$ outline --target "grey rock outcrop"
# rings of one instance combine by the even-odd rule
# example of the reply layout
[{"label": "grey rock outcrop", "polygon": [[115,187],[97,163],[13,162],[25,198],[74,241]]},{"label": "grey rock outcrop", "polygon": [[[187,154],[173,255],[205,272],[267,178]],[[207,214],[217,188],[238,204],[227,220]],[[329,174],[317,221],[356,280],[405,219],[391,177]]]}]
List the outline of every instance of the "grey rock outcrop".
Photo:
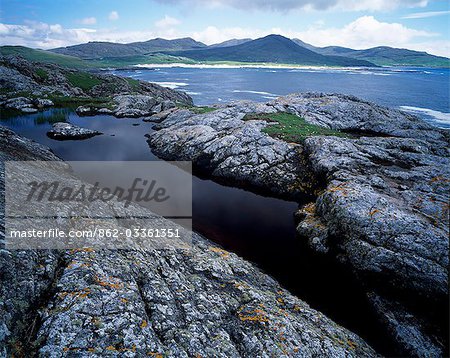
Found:
[{"label": "grey rock outcrop", "polygon": [[37,98],[33,99],[28,98],[24,97],[13,97],[15,98],[6,99],[3,104],[4,108],[19,110],[25,113],[36,113],[40,109],[47,107],[50,107],[54,105],[52,101],[48,99]]},{"label": "grey rock outcrop", "polygon": [[376,136],[378,137],[387,136],[420,139],[431,141],[440,141],[444,138],[442,133],[419,118],[415,116],[399,110],[385,107],[349,95],[314,93],[300,93],[281,97],[271,102],[271,106],[280,111],[292,113],[304,118],[310,123],[333,129],[356,133],[362,135]]},{"label": "grey rock outcrop", "polygon": [[33,107],[33,101],[30,99],[23,97],[15,97],[17,98],[7,99],[4,104],[5,108],[18,110],[23,112],[24,113],[34,113],[38,111],[37,109]]},{"label": "grey rock outcrop", "polygon": [[162,122],[154,127],[159,130],[151,134],[148,140],[153,152],[166,160],[188,160],[192,161],[197,170],[208,173],[214,178],[228,180],[235,185],[254,188],[266,191],[278,196],[294,198],[304,194],[303,184],[307,182],[306,177],[308,173],[302,166],[300,146],[286,143],[272,138],[260,131],[268,124],[263,121],[241,121],[246,113],[271,113],[275,112],[274,108],[267,105],[243,101],[205,114],[195,114],[187,110],[179,110],[172,113]]},{"label": "grey rock outcrop", "polygon": [[139,95],[139,96],[122,95],[114,97],[114,101],[116,105],[115,114],[118,117],[141,117],[148,116],[154,113],[153,108],[159,105],[156,99],[150,96]]},{"label": "grey rock outcrop", "polygon": [[179,109],[175,107],[167,109],[165,109],[148,117],[143,119],[143,121],[148,122],[160,123],[161,122],[167,118],[171,113]]},{"label": "grey rock outcrop", "polygon": [[[113,97],[110,107],[112,108],[105,108],[87,105],[76,107],[76,113],[80,116],[91,116],[101,114],[113,115],[119,118],[133,118],[144,117],[144,120],[149,120],[160,113],[168,115],[169,111],[176,109],[174,101],[157,99],[152,96],[146,95],[134,94],[132,95],[121,95]],[[156,119],[160,117],[155,117]]]},{"label": "grey rock outcrop", "polygon": [[[44,357],[75,356],[152,356],[189,357],[196,356],[235,357],[244,356],[277,357],[373,357],[377,354],[359,337],[336,324],[284,290],[271,278],[237,256],[213,245],[202,237],[194,233],[192,248],[188,251],[158,250],[98,250],[87,248],[63,251],[51,250],[0,250],[0,306],[3,313],[0,317],[0,345],[2,352],[9,355],[32,354]],[[59,160],[44,147],[0,127],[0,148],[1,170],[6,160]],[[121,222],[110,222],[112,228],[121,228]]]},{"label": "grey rock outcrop", "polygon": [[47,133],[47,136],[53,139],[58,140],[76,140],[87,139],[97,135],[101,135],[102,133],[98,131],[80,127],[69,123],[61,122],[57,122],[52,125],[52,129]]},{"label": "grey rock outcrop", "polygon": [[[305,238],[312,249],[331,256],[351,268],[367,291],[375,294],[380,299],[371,301],[387,329],[399,344],[404,354],[426,356],[431,352],[445,352],[445,330],[434,318],[448,301],[448,258],[449,242],[448,209],[450,186],[450,133],[438,129],[411,115],[344,95],[307,93],[281,97],[264,105],[245,102],[239,102],[218,106],[215,112],[198,115],[188,111],[176,111],[155,127],[158,131],[149,135],[149,144],[153,151],[162,158],[192,160],[195,166],[216,177],[237,185],[245,185],[256,190],[264,189],[272,195],[293,198],[307,194],[318,197],[299,212],[298,232]],[[267,122],[241,120],[247,112],[268,113],[277,111],[292,113],[303,117],[307,122],[325,127],[353,133],[356,138],[324,137],[309,137],[302,145],[283,142],[260,132]],[[411,331],[421,332],[423,338],[407,343]],[[412,317],[407,320],[397,319],[406,311]],[[432,305],[429,309],[423,309],[423,305]]]},{"label": "grey rock outcrop", "polygon": [[[433,328],[423,331],[421,321],[429,322],[438,310],[443,310],[448,299],[448,215],[450,163],[446,141],[442,140],[440,144],[419,139],[403,138],[372,138],[353,140],[330,138],[311,138],[305,141],[305,150],[309,155],[311,165],[317,176],[327,178],[328,184],[325,191],[317,200],[298,227],[299,233],[307,237],[313,249],[318,243],[324,251],[333,253],[338,259],[351,267],[366,286],[378,288],[387,294],[380,294],[381,298],[375,302],[396,302],[376,306],[383,322],[389,322],[389,329],[405,348],[405,353],[420,356],[429,356],[429,351],[440,352],[439,356],[443,356],[444,348],[439,337],[423,332],[433,332]],[[408,336],[402,337],[409,329],[422,332],[423,340],[409,341]],[[404,307],[431,304],[433,308],[417,314]],[[384,318],[391,315],[402,316],[405,311],[412,317],[407,320]],[[385,307],[399,308],[397,312],[382,312]],[[418,344],[427,341],[427,345]],[[428,347],[433,341],[433,348]]]},{"label": "grey rock outcrop", "polygon": [[37,98],[33,100],[33,104],[38,108],[40,109],[49,107],[54,106],[54,102],[49,99]]},{"label": "grey rock outcrop", "polygon": [[76,113],[80,116],[90,116],[95,115],[98,111],[97,109],[92,107],[86,106],[78,106],[75,110]]},{"label": "grey rock outcrop", "polygon": [[[48,96],[63,97],[80,98],[87,104],[91,98],[96,105],[85,105],[90,109],[81,115],[91,115],[99,113],[104,113],[111,108],[103,108],[98,102],[99,98],[104,100],[105,104],[117,106],[116,112],[119,117],[150,115],[175,107],[175,103],[186,105],[192,105],[192,98],[187,94],[151,83],[128,79],[112,75],[87,72],[65,68],[52,64],[46,64],[28,61],[17,56],[0,57],[0,86],[7,91],[7,98],[13,102],[8,108],[13,108],[21,110],[27,108],[35,108],[39,109],[53,105],[51,100],[43,97]],[[143,97],[151,98],[151,107],[148,99],[143,103]],[[30,103],[18,103],[25,100]],[[24,92],[27,98],[23,98]]]},{"label": "grey rock outcrop", "polygon": [[376,294],[370,293],[369,298],[376,311],[379,315],[381,321],[385,324],[391,335],[399,341],[404,348],[405,356],[437,357],[446,356],[443,348],[432,339],[427,332],[427,323],[419,320],[404,308],[403,305],[398,303],[393,300],[385,300]]}]

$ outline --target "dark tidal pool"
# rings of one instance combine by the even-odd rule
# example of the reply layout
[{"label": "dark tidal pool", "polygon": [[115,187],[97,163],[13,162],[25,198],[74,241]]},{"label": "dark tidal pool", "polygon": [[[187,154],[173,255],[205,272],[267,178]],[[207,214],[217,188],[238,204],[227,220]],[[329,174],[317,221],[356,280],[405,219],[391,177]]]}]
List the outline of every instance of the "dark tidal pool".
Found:
[{"label": "dark tidal pool", "polygon": [[[359,285],[349,273],[329,260],[312,253],[296,235],[294,215],[299,203],[286,201],[260,195],[240,189],[219,184],[207,179],[193,176],[193,229],[227,249],[253,262],[264,271],[279,281],[281,285],[337,322],[362,336],[382,354],[392,355],[391,344],[378,325]],[[32,139],[51,148],[54,153],[66,161],[154,161],[159,159],[153,155],[146,141],[145,135],[151,132],[153,124],[144,122],[139,119],[117,119],[111,116],[78,117],[73,111],[62,109],[52,109],[44,112],[1,120],[1,124],[28,138]],[[51,128],[50,117],[56,113],[65,116],[68,121],[79,126],[102,131],[103,135],[80,141],[56,141],[47,137],[46,133]]]}]

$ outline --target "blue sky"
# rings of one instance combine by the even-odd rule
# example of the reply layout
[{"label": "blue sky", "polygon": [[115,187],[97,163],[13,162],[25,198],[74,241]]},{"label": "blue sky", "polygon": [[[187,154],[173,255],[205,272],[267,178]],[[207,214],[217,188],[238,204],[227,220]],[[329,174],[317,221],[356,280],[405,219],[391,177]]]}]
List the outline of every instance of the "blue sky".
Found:
[{"label": "blue sky", "polygon": [[73,0],[0,0],[0,28],[1,44],[20,45],[41,48],[50,48],[92,41],[132,42],[146,40],[156,37],[173,38],[190,36],[197,40],[210,44],[232,38],[259,37],[272,33],[278,33],[292,38],[296,37],[318,46],[337,45],[358,48],[386,45],[421,50],[440,55],[450,56],[450,2],[445,0],[255,0]]}]

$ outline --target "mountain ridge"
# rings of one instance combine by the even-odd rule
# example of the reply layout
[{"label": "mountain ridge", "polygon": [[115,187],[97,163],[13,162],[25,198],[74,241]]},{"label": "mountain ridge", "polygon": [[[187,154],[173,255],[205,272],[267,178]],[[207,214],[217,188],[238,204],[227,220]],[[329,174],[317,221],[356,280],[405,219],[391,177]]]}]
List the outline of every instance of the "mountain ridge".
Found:
[{"label": "mountain ridge", "polygon": [[226,47],[238,45],[242,44],[246,42],[248,42],[254,40],[250,38],[238,39],[234,38],[234,39],[227,40],[222,42],[213,44],[208,46],[209,48]]},{"label": "mountain ridge", "polygon": [[323,55],[334,56],[341,56],[349,58],[362,59],[376,64],[380,66],[419,66],[442,67],[450,67],[450,59],[442,56],[433,55],[423,51],[417,51],[404,48],[396,48],[388,46],[379,46],[366,49],[358,50],[346,47],[338,46],[317,47],[307,43],[299,39],[293,39],[294,42],[301,46]]},{"label": "mountain ridge", "polygon": [[368,61],[356,59],[350,59],[338,56],[328,56],[319,54],[298,45],[291,40],[280,35],[269,35],[258,39],[249,41],[234,46],[191,50],[175,51],[166,51],[163,53],[177,56],[181,56],[199,61],[226,61],[245,62],[268,63],[291,64],[325,66],[350,66],[373,67],[374,65]]},{"label": "mountain ridge", "polygon": [[171,40],[160,38],[151,39],[146,41],[127,43],[128,44],[95,41],[71,46],[55,48],[50,50],[52,52],[65,55],[75,56],[80,58],[89,60],[100,59],[106,57],[121,57],[142,55],[152,53],[169,50],[175,50],[200,48],[208,46],[189,37]]},{"label": "mountain ridge", "polygon": [[[279,35],[269,35],[265,37],[253,40],[248,38],[240,39],[233,39],[208,46],[189,37],[171,40],[159,38],[125,44],[102,41],[96,41],[48,50],[48,51],[17,46],[2,46],[0,54],[4,55],[12,52],[20,54],[31,60],[35,58],[44,59],[48,62],[73,64],[78,67],[118,67],[144,63],[192,63],[207,61],[221,62],[258,63],[271,63],[322,66],[400,66],[450,68],[450,59],[445,57],[433,55],[425,52],[382,46],[360,50],[338,46],[317,47],[295,38],[291,40]],[[280,46],[279,41],[266,41],[283,38],[285,46]],[[67,58],[55,58],[54,54],[63,55]],[[305,52],[299,48],[310,51]],[[266,43],[262,47],[261,42]]]}]

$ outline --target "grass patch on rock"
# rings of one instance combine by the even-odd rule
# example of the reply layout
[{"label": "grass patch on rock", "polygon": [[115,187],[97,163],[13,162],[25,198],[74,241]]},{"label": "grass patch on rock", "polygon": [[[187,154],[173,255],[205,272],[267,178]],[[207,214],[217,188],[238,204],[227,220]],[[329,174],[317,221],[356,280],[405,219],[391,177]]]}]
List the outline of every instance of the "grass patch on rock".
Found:
[{"label": "grass patch on rock", "polygon": [[138,80],[130,78],[125,78],[125,79],[128,83],[131,88],[135,91],[136,91],[140,89],[140,82]]},{"label": "grass patch on rock", "polygon": [[39,68],[35,70],[35,72],[38,77],[43,81],[44,81],[48,79],[48,72],[46,70]]},{"label": "grass patch on rock", "polygon": [[11,55],[19,55],[29,61],[33,61],[47,63],[52,63],[60,65],[65,67],[72,68],[82,68],[101,67],[101,65],[92,61],[85,61],[73,56],[58,54],[47,51],[37,49],[33,49],[22,46],[0,46],[0,55],[4,56]]},{"label": "grass patch on rock", "polygon": [[218,108],[215,108],[207,106],[191,106],[180,103],[177,103],[177,107],[181,109],[186,109],[196,114],[203,114],[215,111]]},{"label": "grass patch on rock", "polygon": [[308,123],[305,119],[290,113],[279,112],[270,114],[262,113],[247,114],[242,120],[263,120],[270,124],[261,130],[274,138],[282,139],[287,142],[299,143],[299,144],[303,143],[306,138],[313,136],[329,136],[348,137],[348,134],[335,130]]},{"label": "grass patch on rock", "polygon": [[92,89],[93,87],[102,83],[102,81],[88,73],[82,72],[76,72],[72,73],[67,73],[66,77],[68,81],[72,86],[81,88],[84,91],[88,91]]},{"label": "grass patch on rock", "polygon": [[193,107],[189,108],[189,110],[197,114],[202,114],[211,112],[216,110],[216,108],[206,106],[203,106],[199,107]]}]

